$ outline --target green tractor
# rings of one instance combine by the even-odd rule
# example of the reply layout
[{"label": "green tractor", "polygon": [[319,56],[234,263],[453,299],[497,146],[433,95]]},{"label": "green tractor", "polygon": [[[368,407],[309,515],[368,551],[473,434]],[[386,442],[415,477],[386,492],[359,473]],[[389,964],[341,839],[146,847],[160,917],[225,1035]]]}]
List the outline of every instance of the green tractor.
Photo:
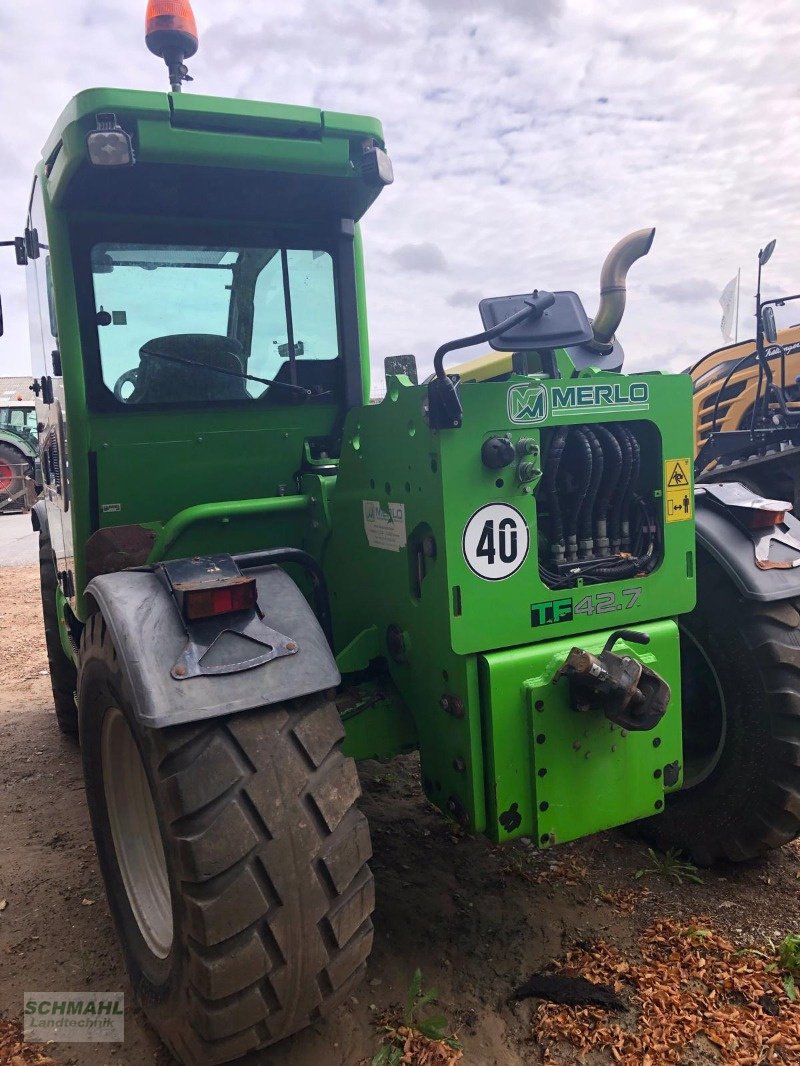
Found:
[{"label": "green tractor", "polygon": [[[107,894],[134,989],[158,1033],[183,1064],[223,1063],[292,1034],[327,1013],[356,988],[370,955],[374,899],[369,826],[359,810],[356,761],[419,751],[424,792],[446,817],[498,844],[528,836],[544,849],[627,822],[702,861],[752,858],[795,837],[800,826],[799,524],[784,507],[735,484],[693,486],[692,382],[688,376],[622,372],[622,350],[614,335],[623,314],[627,268],[651,246],[653,230],[620,241],[605,263],[600,309],[591,323],[575,293],[541,291],[481,301],[482,331],[439,348],[430,380],[418,385],[412,359],[389,361],[386,398],[372,405],[360,219],[393,176],[381,126],[375,119],[301,107],[182,94],[186,59],[198,46],[191,13],[152,0],[147,43],[169,63],[171,93],[89,89],[68,103],[43,150],[17,255],[29,278],[44,491],[32,517],[40,538],[44,620],[58,723],[80,740],[89,810]],[[451,352],[487,342],[506,356],[495,378],[475,382],[447,371]]]},{"label": "green tractor", "polygon": [[25,510],[29,507],[38,450],[38,439],[35,407],[28,391],[29,383],[20,379],[0,378],[0,515]]}]

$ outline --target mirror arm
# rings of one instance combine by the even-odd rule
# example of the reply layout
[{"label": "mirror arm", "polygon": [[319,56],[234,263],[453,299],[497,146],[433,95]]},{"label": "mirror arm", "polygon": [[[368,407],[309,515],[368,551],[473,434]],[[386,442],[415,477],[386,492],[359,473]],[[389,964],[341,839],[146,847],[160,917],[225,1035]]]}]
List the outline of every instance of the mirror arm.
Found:
[{"label": "mirror arm", "polygon": [[0,247],[14,247],[16,256],[17,265],[23,266],[27,265],[28,259],[25,241],[24,237],[17,237],[11,240],[0,241]]},{"label": "mirror arm", "polygon": [[[541,317],[547,307],[539,307],[534,301],[536,297],[532,296],[526,299],[524,307],[517,312],[488,330],[481,333],[447,342],[438,349],[434,357],[434,368],[437,379],[446,379],[443,363],[444,356],[451,351],[471,346],[491,340],[530,317]],[[555,298],[550,294],[552,298],[547,306],[551,306],[555,302]]]}]

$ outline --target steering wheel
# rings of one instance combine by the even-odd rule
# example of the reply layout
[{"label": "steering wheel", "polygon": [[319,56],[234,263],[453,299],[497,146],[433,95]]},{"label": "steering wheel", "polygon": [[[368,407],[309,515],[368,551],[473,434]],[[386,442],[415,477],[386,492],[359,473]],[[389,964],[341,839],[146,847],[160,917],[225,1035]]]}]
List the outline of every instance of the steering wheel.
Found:
[{"label": "steering wheel", "polygon": [[135,393],[138,377],[138,368],[128,370],[121,375],[116,382],[113,388],[113,392],[115,397],[119,402],[128,403],[132,401],[133,393],[130,393],[127,397],[123,396],[122,391],[123,387],[127,384],[131,384]]}]

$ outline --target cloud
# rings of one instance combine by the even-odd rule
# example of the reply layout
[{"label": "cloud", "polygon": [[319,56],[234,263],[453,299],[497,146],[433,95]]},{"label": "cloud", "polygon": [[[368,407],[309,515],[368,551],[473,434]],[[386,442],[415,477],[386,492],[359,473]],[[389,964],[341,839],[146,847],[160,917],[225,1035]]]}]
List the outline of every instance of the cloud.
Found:
[{"label": "cloud", "polygon": [[450,307],[476,309],[479,302],[486,295],[478,290],[458,289],[450,294],[447,298],[447,303]]},{"label": "cloud", "polygon": [[493,4],[487,4],[485,0],[420,0],[424,5],[437,15],[452,18],[462,17],[465,12],[489,18],[496,22],[504,22],[503,16],[529,21],[534,23],[541,28],[549,27],[561,13],[563,8],[562,0],[493,0]]},{"label": "cloud", "polygon": [[[778,236],[777,250],[765,273],[764,291],[800,292],[800,221],[794,160],[800,151],[800,64],[800,26],[792,0],[713,5],[706,0],[685,0],[679,5],[634,5],[627,0],[598,3],[531,0],[337,0],[333,3],[226,0],[193,0],[202,39],[187,92],[301,104],[381,117],[396,177],[363,220],[371,347],[377,375],[385,354],[414,350],[424,377],[438,343],[479,329],[477,304],[455,294],[495,295],[541,288],[576,290],[594,314],[601,260],[620,236],[645,225],[658,226],[653,250],[629,272],[627,309],[619,331],[631,369],[687,363],[720,343],[718,292],[742,266],[741,333],[750,325],[757,249]],[[94,0],[42,0],[37,4],[0,4],[0,34],[7,47],[0,73],[0,201],[6,207],[3,240],[21,233],[34,162],[56,118],[72,94],[93,83],[163,91],[167,83],[163,65],[144,48],[141,15],[118,0],[102,0],[102,20]],[[28,363],[27,322],[17,313],[25,283],[10,249],[0,249],[0,288],[7,311],[0,356],[4,373],[23,371]],[[29,56],[48,55],[48,78],[29,79]],[[686,279],[694,298],[681,300],[673,288]]]},{"label": "cloud", "polygon": [[718,299],[721,294],[723,286],[715,284],[707,280],[695,278],[684,278],[676,281],[658,284],[651,284],[648,289],[652,294],[668,302],[681,304],[701,302],[716,298]]},{"label": "cloud", "polygon": [[426,273],[436,273],[446,271],[447,263],[440,247],[430,241],[417,244],[406,244],[397,248],[391,253],[391,257],[398,266],[405,270]]}]

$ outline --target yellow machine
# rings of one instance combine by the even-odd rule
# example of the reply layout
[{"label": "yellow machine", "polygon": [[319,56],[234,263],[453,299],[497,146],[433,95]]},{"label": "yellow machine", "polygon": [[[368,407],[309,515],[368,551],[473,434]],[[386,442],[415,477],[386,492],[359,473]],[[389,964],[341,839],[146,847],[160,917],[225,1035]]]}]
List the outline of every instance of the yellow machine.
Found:
[{"label": "yellow machine", "polygon": [[[750,429],[760,388],[763,393],[763,371],[757,358],[755,339],[749,339],[714,350],[687,370],[694,382],[695,454],[699,454],[712,432]],[[766,351],[767,360],[774,366],[775,380],[784,390],[788,410],[800,410],[800,390],[795,381],[800,373],[800,324],[780,331],[777,335],[777,344]]]}]

